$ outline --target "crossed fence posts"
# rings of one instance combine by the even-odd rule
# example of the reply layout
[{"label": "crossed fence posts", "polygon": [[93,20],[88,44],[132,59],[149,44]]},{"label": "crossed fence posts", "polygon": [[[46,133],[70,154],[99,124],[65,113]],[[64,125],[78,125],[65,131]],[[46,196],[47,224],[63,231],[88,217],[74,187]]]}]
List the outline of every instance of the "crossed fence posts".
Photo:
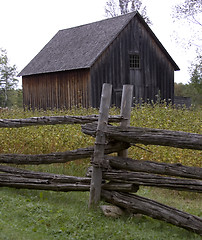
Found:
[{"label": "crossed fence posts", "polygon": [[[93,205],[97,205],[100,200],[101,195],[102,175],[102,168],[104,159],[105,143],[106,139],[105,138],[105,133],[107,130],[109,110],[110,106],[112,89],[112,85],[105,83],[103,85],[101,99],[99,114],[96,136],[94,151],[93,160],[92,162],[93,166],[90,191],[89,207],[92,207]],[[122,118],[120,126],[123,127],[128,127],[130,124],[130,117],[133,95],[133,85],[124,85],[123,88],[121,104],[121,116]],[[120,151],[119,150],[118,155],[123,157],[127,157],[128,155],[127,149],[124,150]]]},{"label": "crossed fence posts", "polygon": [[[35,155],[11,154],[0,154],[0,187],[7,187],[61,191],[90,191],[89,202],[89,208],[97,206],[101,198],[108,202],[129,210],[134,213],[141,213],[151,217],[171,223],[202,235],[202,219],[198,217],[143,197],[133,194],[138,191],[140,185],[166,188],[171,189],[191,191],[202,193],[202,168],[183,166],[179,164],[170,164],[147,161],[136,160],[128,158],[128,148],[137,143],[195,149],[202,150],[202,135],[198,134],[156,129],[148,129],[144,128],[130,127],[130,118],[133,95],[133,85],[123,85],[120,116],[109,116],[109,112],[112,89],[112,85],[105,83],[102,90],[101,102],[99,112],[99,116],[63,116],[45,117],[25,119],[0,119],[0,127],[19,127],[35,125],[70,124],[83,124],[82,131],[87,134],[96,136],[94,147],[91,147],[58,153]],[[35,172],[29,170],[14,168],[4,164],[13,164],[24,165],[62,163],[92,156],[92,172],[90,177],[85,178]],[[120,126],[112,126],[108,122],[120,122]],[[119,153],[117,157],[105,155],[115,152]],[[171,176],[176,176],[179,178],[169,177]],[[106,179],[108,183],[103,183]],[[168,175],[168,177],[161,175]]]}]

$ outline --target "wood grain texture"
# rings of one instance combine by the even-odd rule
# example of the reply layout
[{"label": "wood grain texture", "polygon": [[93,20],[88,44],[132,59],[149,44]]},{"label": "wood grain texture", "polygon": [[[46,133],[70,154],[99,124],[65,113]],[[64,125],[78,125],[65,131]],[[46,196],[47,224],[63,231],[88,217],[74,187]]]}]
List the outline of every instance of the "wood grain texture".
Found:
[{"label": "wood grain texture", "polygon": [[[0,128],[14,128],[31,126],[44,125],[49,125],[68,124],[84,124],[93,122],[98,121],[98,115],[92,115],[88,116],[48,116],[38,117],[34,117],[23,119],[0,119]],[[109,116],[109,122],[120,122],[122,118],[121,116]]]},{"label": "wood grain texture", "polygon": [[106,142],[105,136],[105,132],[107,129],[108,121],[108,117],[111,99],[112,85],[110,84],[105,84],[107,83],[103,84],[101,100],[98,122],[96,132],[96,138],[95,142],[94,153],[92,162],[93,168],[92,173],[91,184],[90,193],[89,204],[89,208],[96,206],[100,200],[101,191],[102,175],[102,169],[101,167],[103,163],[104,158],[105,146]]},{"label": "wood grain texture", "polygon": [[[22,154],[0,154],[0,163],[23,165],[35,165],[44,164],[61,163],[65,163],[76,160],[86,158],[92,157],[94,152],[94,146],[91,147],[78,149],[70,151],[62,152],[58,152],[47,154],[28,155]],[[124,143],[116,142],[111,142],[105,145],[105,154],[109,154],[115,152],[119,150],[128,148],[130,145]]]},{"label": "wood grain texture", "polygon": [[171,189],[176,190],[192,191],[202,193],[202,181],[198,180],[186,179],[170,177],[168,177],[152,174],[137,172],[132,172],[121,170],[110,170],[108,171],[103,171],[103,179],[114,181],[114,182],[131,183],[138,185],[155,187]]},{"label": "wood grain texture", "polygon": [[202,236],[202,220],[200,217],[192,215],[176,209],[157,202],[134,194],[124,193],[118,193],[120,192],[102,190],[102,196],[104,200],[108,202],[116,205],[123,208],[127,209],[131,212],[136,213],[140,213],[151,217],[157,219],[170,223],[179,227],[181,227],[193,232],[197,233]]},{"label": "wood grain texture", "polygon": [[[131,109],[133,98],[133,85],[124,85],[123,88],[123,90],[121,102],[121,115],[123,118],[120,123],[120,127],[125,128],[130,126]],[[118,156],[127,157],[128,155],[128,149],[126,149],[118,152]]]},{"label": "wood grain texture", "polygon": [[[128,127],[124,129],[120,127],[117,127],[109,125],[105,134],[109,139],[113,139],[119,141],[126,142],[131,144],[135,144],[139,143],[147,145],[154,145],[167,146],[185,149],[189,149],[202,150],[202,135],[200,134],[183,132],[181,131],[175,131],[159,129],[146,128],[134,127]],[[94,135],[96,131],[96,123],[88,124],[82,126],[82,130],[85,134]]]},{"label": "wood grain texture", "polygon": [[174,176],[187,178],[200,179],[202,180],[202,168],[197,167],[185,166],[184,166],[180,164],[171,164],[158,162],[138,160],[127,158],[109,156],[105,156],[105,160],[112,168],[117,169],[133,171],[138,172],[142,172],[158,174]]}]

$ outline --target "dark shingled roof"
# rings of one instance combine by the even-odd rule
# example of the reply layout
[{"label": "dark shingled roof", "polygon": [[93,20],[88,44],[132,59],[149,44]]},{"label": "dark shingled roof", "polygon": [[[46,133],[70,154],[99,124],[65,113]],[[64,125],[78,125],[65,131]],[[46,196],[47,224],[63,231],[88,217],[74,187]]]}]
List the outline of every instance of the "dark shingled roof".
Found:
[{"label": "dark shingled roof", "polygon": [[134,16],[135,12],[121,16],[88,24],[59,31],[31,61],[21,72],[19,75],[30,75],[34,74],[52,72],[61,71],[84,68],[89,68],[93,64],[96,59],[109,44]]},{"label": "dark shingled roof", "polygon": [[[19,74],[19,76],[23,76],[44,73],[55,72],[69,70],[86,68],[90,68],[97,58],[116,37],[135,15],[137,15],[141,18],[138,12],[133,12],[128,14],[84,25],[58,31],[58,32],[45,46],[30,62]],[[164,48],[163,48],[165,52],[169,55]],[[173,63],[175,62],[170,57]]]}]

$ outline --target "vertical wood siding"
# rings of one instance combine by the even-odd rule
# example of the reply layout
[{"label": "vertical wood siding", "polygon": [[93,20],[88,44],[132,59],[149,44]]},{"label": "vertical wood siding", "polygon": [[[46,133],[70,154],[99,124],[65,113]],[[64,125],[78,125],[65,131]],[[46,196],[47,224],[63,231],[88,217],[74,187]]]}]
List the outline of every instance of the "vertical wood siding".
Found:
[{"label": "vertical wood siding", "polygon": [[[174,101],[174,67],[169,60],[166,55],[159,46],[148,31],[139,20],[135,17],[123,30],[97,60],[91,68],[91,81],[92,103],[92,107],[99,107],[100,102],[99,101],[103,82],[104,83],[109,83],[113,84],[112,100],[112,104],[118,105],[118,101],[120,102],[117,97],[119,94],[121,96],[120,92],[122,88],[123,84],[134,84],[134,98],[139,102],[141,98],[144,101],[152,101],[156,102],[158,93],[162,99]],[[129,67],[129,53],[134,53],[138,52],[140,56],[140,69],[131,71]]]},{"label": "vertical wood siding", "polygon": [[41,74],[28,76],[23,76],[22,80],[23,84],[23,100],[24,106],[29,108],[36,109],[34,108],[41,109],[66,108],[69,109],[75,106],[82,106],[86,108],[90,106],[90,95],[91,97],[90,88],[90,69],[83,69],[79,70],[61,72]]},{"label": "vertical wood siding", "polygon": [[[100,107],[100,101],[101,91],[103,83],[110,83],[113,85],[112,98],[112,104],[119,106],[120,102],[122,88],[124,84],[134,84],[134,101],[140,102],[143,101],[156,101],[158,93],[162,99],[174,101],[174,73],[175,67],[172,62],[162,49],[161,45],[156,42],[151,33],[139,19],[136,15],[114,40],[103,52],[89,69],[84,69],[61,72],[35,75],[23,77],[24,105],[33,108],[40,108],[47,109],[77,106],[90,107]],[[129,54],[138,53],[140,57],[140,69],[130,70],[129,59]]]}]

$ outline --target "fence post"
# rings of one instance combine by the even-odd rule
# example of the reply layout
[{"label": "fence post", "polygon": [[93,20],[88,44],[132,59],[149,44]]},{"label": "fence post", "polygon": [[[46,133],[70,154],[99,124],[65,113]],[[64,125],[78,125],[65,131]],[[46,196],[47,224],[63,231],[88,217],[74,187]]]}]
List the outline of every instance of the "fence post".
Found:
[{"label": "fence post", "polygon": [[[120,126],[124,128],[125,127],[129,127],[130,125],[131,108],[132,104],[133,96],[133,85],[123,85],[122,99],[121,102],[121,116],[124,118],[121,121]],[[118,151],[118,156],[123,157],[128,157],[128,150],[126,149],[119,152]]]},{"label": "fence post", "polygon": [[90,191],[89,208],[97,205],[100,200],[101,193],[102,175],[102,170],[101,165],[104,157],[105,141],[105,136],[104,132],[107,128],[108,121],[108,117],[111,99],[112,84],[105,84],[107,83],[103,84],[101,100],[99,114],[97,130],[94,150],[93,163],[92,161],[93,166],[91,182]]}]

